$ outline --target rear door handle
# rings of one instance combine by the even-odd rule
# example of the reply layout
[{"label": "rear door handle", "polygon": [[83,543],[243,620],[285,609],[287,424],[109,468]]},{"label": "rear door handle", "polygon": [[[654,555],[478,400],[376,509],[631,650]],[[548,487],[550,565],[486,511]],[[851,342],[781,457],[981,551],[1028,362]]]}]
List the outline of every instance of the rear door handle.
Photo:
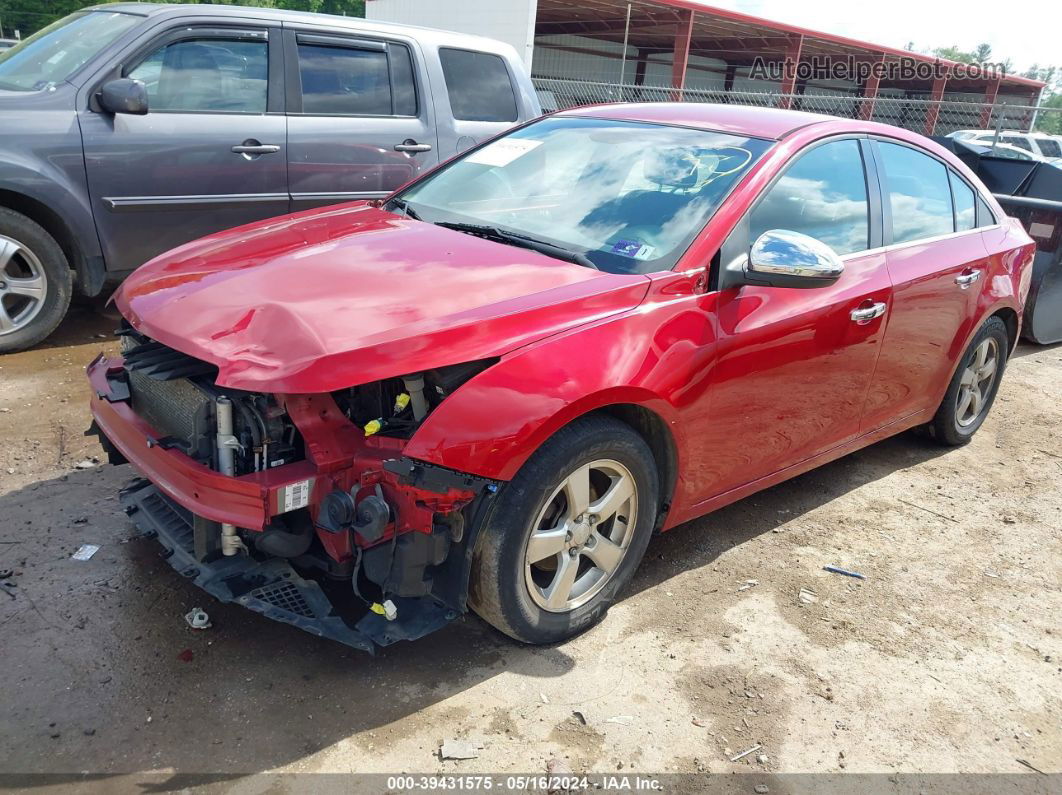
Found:
[{"label": "rear door handle", "polygon": [[966,289],[977,281],[981,276],[981,270],[974,269],[968,272],[965,272],[955,278],[955,283],[959,285],[961,289]]},{"label": "rear door handle", "polygon": [[394,151],[416,153],[432,151],[432,145],[425,143],[419,143],[412,139],[407,139],[401,143],[394,146]]},{"label": "rear door handle", "polygon": [[886,312],[887,306],[884,302],[877,302],[868,307],[859,308],[851,311],[850,316],[853,321],[859,324],[866,324],[882,315]]}]

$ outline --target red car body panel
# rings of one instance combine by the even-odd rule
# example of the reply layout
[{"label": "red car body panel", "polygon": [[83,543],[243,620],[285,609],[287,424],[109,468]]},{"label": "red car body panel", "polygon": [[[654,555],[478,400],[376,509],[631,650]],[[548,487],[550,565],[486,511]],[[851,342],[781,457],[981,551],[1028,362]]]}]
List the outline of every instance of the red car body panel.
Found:
[{"label": "red car body panel", "polygon": [[292,393],[328,392],[401,374],[495,356],[542,337],[639,305],[649,285],[647,276],[609,274],[388,213],[363,202],[269,220],[194,241],[152,261],[130,276],[116,295],[117,306],[134,327],[166,345],[219,366],[218,385],[253,391]]},{"label": "red car body panel", "polygon": [[[829,287],[801,289],[744,286],[721,291],[707,290],[710,263],[725,238],[771,180],[807,145],[837,135],[880,135],[908,142],[935,154],[976,186],[978,179],[952,155],[919,135],[879,124],[749,108],[685,105],[646,105],[575,109],[565,114],[665,122],[781,139],[747,173],[671,271],[642,277],[605,274],[359,205],[312,211],[214,235],[158,258],[129,278],[118,295],[118,306],[135,327],[167,345],[220,366],[220,385],[284,393],[293,399],[443,365],[496,356],[501,360],[468,381],[430,413],[408,442],[389,453],[504,482],[560,427],[592,410],[629,405],[656,418],[675,462],[666,528],[931,418],[968,342],[988,316],[1001,311],[1016,333],[1031,275],[1032,241],[1011,221],[933,242],[883,248],[846,257],[843,277]],[[375,466],[351,425],[342,444],[327,441],[343,425],[334,416],[324,432],[310,410],[292,416],[300,430],[333,452],[310,454],[327,481],[347,488]],[[887,313],[865,325],[852,322],[849,312],[870,302],[886,302]],[[131,444],[126,456],[167,478],[176,476]],[[92,411],[114,427],[130,418],[98,399]],[[961,290],[954,278],[972,266],[985,272],[974,288]],[[171,484],[168,493],[191,510],[202,513],[201,502],[187,499],[187,490]],[[201,483],[210,473],[187,470],[178,477]],[[89,368],[95,386],[105,362]],[[999,219],[1006,215],[988,194],[984,194]]]}]

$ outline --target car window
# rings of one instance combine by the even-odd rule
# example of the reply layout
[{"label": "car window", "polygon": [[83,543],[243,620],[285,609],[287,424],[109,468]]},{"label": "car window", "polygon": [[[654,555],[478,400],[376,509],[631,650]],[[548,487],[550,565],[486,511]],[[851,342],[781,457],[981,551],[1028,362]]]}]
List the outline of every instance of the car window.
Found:
[{"label": "car window", "polygon": [[489,237],[491,228],[545,242],[589,259],[597,268],[614,273],[647,273],[671,269],[733,188],[773,142],[760,139],[666,125],[553,116],[530,124],[458,157],[398,194],[407,210],[429,223],[474,225]]},{"label": "car window", "polygon": [[327,115],[367,115],[371,116],[416,115],[416,96],[409,50],[401,45],[393,45],[379,50],[305,43],[298,44],[298,54],[304,113]]},{"label": "car window", "polygon": [[1003,135],[1000,139],[1004,142],[1018,147],[1030,152],[1034,151],[1028,139],[1023,136],[1011,135]]},{"label": "car window", "polygon": [[949,170],[949,174],[955,210],[955,231],[966,231],[976,228],[977,224],[975,214],[975,198],[974,191],[960,178],[953,172]]},{"label": "car window", "polygon": [[1026,152],[1017,148],[999,146],[992,151],[988,153],[992,156],[1005,159],[1011,159],[1025,161],[1033,160],[1031,153]]},{"label": "car window", "polygon": [[512,122],[518,119],[516,98],[504,60],[498,55],[446,48],[441,48],[439,54],[454,119],[476,121]]},{"label": "car window", "polygon": [[784,229],[804,233],[829,245],[839,254],[847,254],[867,249],[869,244],[869,213],[865,172],[858,142],[854,140],[841,140],[820,145],[800,157],[769,190],[750,215],[750,241],[771,229]]},{"label": "car window", "polygon": [[884,142],[878,142],[892,217],[892,243],[900,243],[954,232],[951,195],[947,167],[942,163],[910,147]]},{"label": "car window", "polygon": [[1057,140],[1044,138],[1036,139],[1041,152],[1045,157],[1062,157],[1062,145]]},{"label": "car window", "polygon": [[267,42],[263,40],[211,38],[185,39],[165,45],[154,52],[128,73],[129,77],[143,81],[148,89],[150,111],[265,113],[267,104],[268,66]]},{"label": "car window", "polygon": [[981,197],[977,195],[976,200],[976,206],[977,226],[980,228],[994,225],[998,223],[993,212]]},{"label": "car window", "polygon": [[132,14],[95,11],[71,14],[51,24],[14,46],[0,47],[0,90],[23,91],[36,91],[67,79],[126,31],[142,22],[143,18]]}]

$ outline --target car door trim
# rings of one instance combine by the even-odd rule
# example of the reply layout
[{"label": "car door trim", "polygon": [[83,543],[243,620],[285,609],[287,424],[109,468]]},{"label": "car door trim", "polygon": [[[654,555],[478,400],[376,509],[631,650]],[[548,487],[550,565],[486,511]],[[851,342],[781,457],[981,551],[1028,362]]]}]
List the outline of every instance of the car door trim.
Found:
[{"label": "car door trim", "polygon": [[196,195],[103,197],[102,201],[110,212],[123,213],[155,211],[161,209],[197,209],[208,206],[214,209],[237,209],[249,204],[274,202],[287,204],[290,196],[286,193],[272,193],[268,194],[218,194]]},{"label": "car door trim", "polygon": [[363,192],[300,192],[291,194],[292,201],[332,201],[337,203],[341,202],[377,199],[384,198],[391,195],[391,191],[365,191]]}]

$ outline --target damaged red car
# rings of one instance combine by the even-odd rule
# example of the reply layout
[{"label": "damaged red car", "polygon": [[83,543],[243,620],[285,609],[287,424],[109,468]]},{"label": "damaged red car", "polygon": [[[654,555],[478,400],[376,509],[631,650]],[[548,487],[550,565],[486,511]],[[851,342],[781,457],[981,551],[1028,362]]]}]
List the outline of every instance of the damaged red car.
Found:
[{"label": "damaged red car", "polygon": [[560,642],[600,621],[630,579],[653,535],[890,435],[918,426],[945,446],[967,442],[985,420],[1017,339],[1034,244],[960,161],[927,138],[889,126],[778,110],[690,104],[577,108],[529,123],[447,162],[384,200],[307,211],[215,234],[162,255],[136,272],[117,292],[122,354],[90,363],[94,427],[114,461],[129,460],[143,475],[121,497],[142,530],[157,535],[173,568],[212,594],[313,633],[368,650],[435,630],[469,609],[512,637],[530,643]]}]

